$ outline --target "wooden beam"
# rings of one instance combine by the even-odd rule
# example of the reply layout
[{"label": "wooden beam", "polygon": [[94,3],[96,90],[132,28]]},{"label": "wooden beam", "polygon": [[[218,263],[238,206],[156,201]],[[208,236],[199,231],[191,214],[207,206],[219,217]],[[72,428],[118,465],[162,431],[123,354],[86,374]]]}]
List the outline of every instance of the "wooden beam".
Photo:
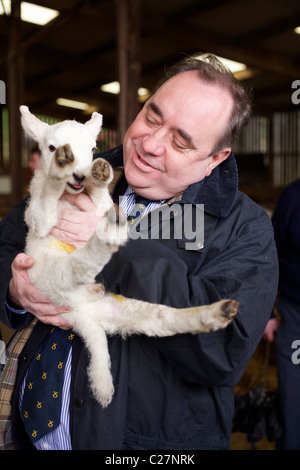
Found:
[{"label": "wooden beam", "polygon": [[127,129],[137,114],[139,109],[138,92],[138,88],[140,85],[140,74],[141,70],[140,53],[140,4],[139,0],[117,0],[118,54],[119,78],[120,85],[119,106],[119,120],[118,127],[119,141],[122,142]]},{"label": "wooden beam", "polygon": [[20,53],[21,31],[20,8],[21,0],[13,0],[11,3],[11,15],[10,40],[7,65],[8,69],[7,73],[8,79],[7,89],[8,99],[9,127],[9,146],[10,168],[10,173],[12,184],[11,203],[12,207],[22,200],[23,196],[22,161],[22,133],[20,121],[20,114],[19,107],[22,103],[23,89],[23,61]]},{"label": "wooden beam", "polygon": [[[251,67],[257,68],[263,70],[280,74],[294,79],[299,76],[300,70],[300,66],[287,56],[279,52],[273,52],[265,50],[254,45],[234,45],[230,39],[224,35],[217,33],[206,28],[197,28],[193,25],[189,24],[187,35],[187,25],[183,28],[174,23],[169,25],[164,34],[165,41],[173,41],[173,44],[181,45],[181,51],[184,47],[194,52],[200,51],[205,52],[212,52],[230,59],[247,63]],[[153,72],[158,64],[152,64]],[[156,34],[161,34],[158,30]]]},{"label": "wooden beam", "polygon": [[189,6],[185,6],[185,7],[179,10],[174,13],[172,13],[166,17],[166,22],[167,24],[179,22],[182,23],[182,21],[208,12],[214,9],[216,9],[224,5],[224,4],[228,4],[228,0],[205,0],[201,2],[197,1],[193,4]]},{"label": "wooden beam", "polygon": [[250,44],[254,45],[256,43],[288,31],[292,31],[295,27],[299,26],[300,10],[299,10],[291,16],[279,20],[268,25],[264,25],[264,28],[255,29],[248,33],[239,36],[235,38],[234,43],[236,45],[246,45]]}]

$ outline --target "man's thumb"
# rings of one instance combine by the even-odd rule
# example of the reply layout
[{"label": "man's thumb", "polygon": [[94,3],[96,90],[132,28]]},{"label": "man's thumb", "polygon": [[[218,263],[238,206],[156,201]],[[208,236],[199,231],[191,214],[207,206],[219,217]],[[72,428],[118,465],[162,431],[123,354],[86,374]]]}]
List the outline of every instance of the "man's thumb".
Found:
[{"label": "man's thumb", "polygon": [[16,268],[23,269],[29,269],[34,263],[34,259],[24,253],[20,253],[20,255],[19,253],[15,259],[15,262]]}]

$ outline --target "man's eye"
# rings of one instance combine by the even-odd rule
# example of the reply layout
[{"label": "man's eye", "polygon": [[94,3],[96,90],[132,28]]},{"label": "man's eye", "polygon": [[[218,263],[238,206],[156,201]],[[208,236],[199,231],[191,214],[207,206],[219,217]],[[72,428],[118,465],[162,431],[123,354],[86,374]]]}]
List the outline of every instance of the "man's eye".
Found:
[{"label": "man's eye", "polygon": [[147,115],[146,116],[146,122],[150,125],[158,125],[158,124],[155,120],[151,119],[151,117]]},{"label": "man's eye", "polygon": [[173,144],[177,149],[182,150],[186,150],[187,147],[186,146],[184,143],[179,142],[175,140],[173,140]]}]

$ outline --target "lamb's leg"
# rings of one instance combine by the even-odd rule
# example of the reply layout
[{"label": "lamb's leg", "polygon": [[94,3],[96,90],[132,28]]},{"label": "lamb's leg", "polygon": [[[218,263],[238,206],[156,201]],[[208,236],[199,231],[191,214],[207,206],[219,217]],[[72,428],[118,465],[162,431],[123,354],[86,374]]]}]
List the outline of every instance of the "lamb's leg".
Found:
[{"label": "lamb's leg", "polygon": [[67,144],[57,148],[49,170],[49,173],[46,179],[43,172],[38,169],[32,180],[30,187],[31,198],[30,203],[26,211],[25,218],[26,222],[30,228],[39,237],[43,237],[48,235],[52,227],[56,224],[58,216],[58,202],[64,190],[66,180],[72,172],[74,157],[70,146]]},{"label": "lamb's leg", "polygon": [[69,269],[71,269],[73,282],[77,284],[90,284],[94,282],[95,276],[99,273],[110,260],[112,256],[119,248],[119,246],[125,243],[127,239],[127,225],[126,220],[118,211],[118,207],[112,207],[109,211],[106,217],[102,219],[95,233],[85,245],[85,246],[69,254],[65,262],[69,265]]},{"label": "lamb's leg", "polygon": [[109,210],[110,207],[112,207],[113,203],[109,194],[108,187],[113,178],[113,170],[110,164],[105,160],[101,158],[97,158],[92,162],[90,174],[87,179],[85,187],[87,192],[97,207],[103,211]]},{"label": "lamb's leg", "polygon": [[107,332],[112,334],[117,333],[125,335],[136,334],[144,334],[148,336],[171,336],[180,333],[199,333],[212,331],[226,327],[232,320],[238,311],[238,302],[231,300],[223,300],[207,305],[189,308],[176,309],[163,305],[153,304],[133,299],[130,299],[119,296],[114,296],[119,304],[122,314],[115,316],[113,325],[109,322],[105,322],[105,328]]},{"label": "lamb's leg", "polygon": [[[47,269],[55,271],[55,275],[51,281],[53,287],[53,291],[66,292],[76,288],[81,285],[93,284],[96,276],[110,260],[112,256],[127,239],[127,227],[126,220],[122,217],[120,217],[113,207],[101,222],[101,230],[99,229],[83,247],[65,255],[66,256],[52,258],[49,256]],[[43,277],[43,266],[34,282],[38,284],[45,282],[47,286],[47,276]]]},{"label": "lamb's leg", "polygon": [[88,375],[92,391],[97,401],[105,407],[111,402],[114,392],[114,388],[110,368],[110,359],[106,335],[102,327],[98,324],[96,324],[86,311],[75,311],[63,315],[73,324],[73,329],[77,332],[82,339],[90,355],[90,360],[88,370]]},{"label": "lamb's leg", "polygon": [[82,249],[77,250],[70,255],[70,261],[74,283],[83,284],[93,283],[96,276],[110,260],[112,255],[119,249],[119,246],[125,243],[127,239],[127,223],[125,218],[119,207],[113,204],[108,192],[107,186],[113,176],[113,172],[109,163],[101,158],[97,158],[93,163],[91,169],[91,175],[88,179],[87,186],[90,195],[98,206],[108,210],[107,213],[99,223],[95,233]]},{"label": "lamb's leg", "polygon": [[99,158],[93,161],[91,168],[91,174],[87,179],[86,188],[89,194],[93,199],[95,203],[102,211],[106,211],[106,214],[99,223],[95,233],[83,248],[74,252],[70,256],[70,262],[74,281],[78,284],[82,284],[93,283],[95,277],[111,259],[112,254],[118,250],[119,246],[125,243],[127,239],[127,222],[122,212],[117,205],[113,204],[108,191],[108,185],[113,177],[113,171],[111,166],[105,159]]}]

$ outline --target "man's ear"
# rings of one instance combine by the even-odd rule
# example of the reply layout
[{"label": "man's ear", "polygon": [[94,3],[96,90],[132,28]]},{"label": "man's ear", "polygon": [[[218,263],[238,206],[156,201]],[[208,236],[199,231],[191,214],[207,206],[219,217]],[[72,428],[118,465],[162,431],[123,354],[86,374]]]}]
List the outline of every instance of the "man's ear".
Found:
[{"label": "man's ear", "polygon": [[229,147],[228,147],[221,150],[212,156],[210,157],[210,161],[207,168],[205,176],[209,176],[214,168],[215,168],[221,163],[225,160],[227,159],[231,152],[231,148]]}]

